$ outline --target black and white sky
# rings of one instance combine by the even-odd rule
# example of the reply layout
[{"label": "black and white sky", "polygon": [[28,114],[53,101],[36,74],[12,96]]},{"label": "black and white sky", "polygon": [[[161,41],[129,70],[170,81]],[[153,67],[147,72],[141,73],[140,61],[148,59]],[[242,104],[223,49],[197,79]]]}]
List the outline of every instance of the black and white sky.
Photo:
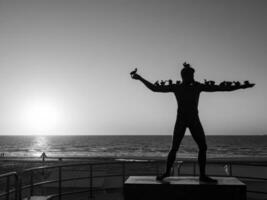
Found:
[{"label": "black and white sky", "polygon": [[266,134],[267,82],[267,38],[267,1],[263,0],[96,0],[0,0],[0,134],[160,134],[172,135],[177,109],[177,105],[173,94],[164,94],[154,93],[146,89],[140,82],[130,79],[129,72],[136,67],[143,76],[154,83],[156,80],[179,79],[183,61],[190,62],[196,70],[195,79],[201,82],[205,79],[217,81],[240,81],[249,80],[257,84],[254,88],[226,93],[201,93],[199,109],[200,117],[207,134]]}]

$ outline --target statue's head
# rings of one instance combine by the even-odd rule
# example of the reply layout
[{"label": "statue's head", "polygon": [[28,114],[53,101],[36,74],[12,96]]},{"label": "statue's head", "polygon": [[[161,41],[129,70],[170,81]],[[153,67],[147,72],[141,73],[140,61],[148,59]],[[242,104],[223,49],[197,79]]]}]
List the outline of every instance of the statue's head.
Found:
[{"label": "statue's head", "polygon": [[181,71],[181,76],[184,83],[190,83],[194,81],[194,74],[195,70],[193,69],[189,63],[184,62],[183,64],[184,68]]}]

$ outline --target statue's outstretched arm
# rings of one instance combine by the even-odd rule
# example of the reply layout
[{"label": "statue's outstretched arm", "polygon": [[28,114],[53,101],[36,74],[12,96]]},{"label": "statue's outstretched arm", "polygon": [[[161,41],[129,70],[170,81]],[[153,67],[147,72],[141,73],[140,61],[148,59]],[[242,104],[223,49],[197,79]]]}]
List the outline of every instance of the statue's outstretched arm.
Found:
[{"label": "statue's outstretched arm", "polygon": [[254,84],[248,83],[250,84],[238,85],[225,86],[223,85],[201,85],[201,90],[207,92],[212,92],[229,91],[234,91],[239,89],[243,89],[250,88],[255,86],[255,84]]},{"label": "statue's outstretched arm", "polygon": [[140,80],[147,88],[154,92],[172,92],[172,88],[168,86],[164,86],[156,85],[148,81],[141,76],[135,72],[136,73],[131,73],[131,77],[136,80]]},{"label": "statue's outstretched arm", "polygon": [[172,89],[172,87],[168,86],[155,85],[145,79],[141,77],[139,80],[148,88],[154,92],[160,92],[167,93],[165,92],[170,92],[174,91]]}]

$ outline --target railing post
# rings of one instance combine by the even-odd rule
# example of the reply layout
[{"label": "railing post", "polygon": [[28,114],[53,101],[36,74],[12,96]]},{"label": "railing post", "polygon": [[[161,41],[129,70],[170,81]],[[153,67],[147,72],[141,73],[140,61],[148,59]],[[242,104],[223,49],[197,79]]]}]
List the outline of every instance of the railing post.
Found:
[{"label": "railing post", "polygon": [[90,164],[90,197],[92,200],[93,196],[93,173],[92,164]]},{"label": "railing post", "polygon": [[229,171],[231,178],[232,176],[232,163],[229,163],[229,170],[230,172]]},{"label": "railing post", "polygon": [[9,189],[10,185],[10,177],[9,174],[6,178],[6,200],[9,200],[9,193],[10,187]]},{"label": "railing post", "polygon": [[30,176],[30,196],[33,196],[34,189],[33,186],[34,182],[33,184],[33,177],[34,173],[33,175],[34,171],[32,170],[31,169]]},{"label": "railing post", "polygon": [[21,200],[22,198],[22,179],[23,173],[19,175],[21,176],[19,177],[18,178],[18,200]]},{"label": "railing post", "polygon": [[156,161],[156,170],[157,176],[158,176],[160,172],[159,167],[160,169],[159,164],[159,163],[160,162]]},{"label": "railing post", "polygon": [[180,176],[181,173],[180,170],[182,166],[183,162],[179,162],[181,163],[178,163],[177,171],[177,175]]},{"label": "railing post", "polygon": [[124,185],[125,177],[125,163],[123,160],[122,165],[122,187]]},{"label": "railing post", "polygon": [[193,162],[193,175],[196,176],[196,162]]},{"label": "railing post", "polygon": [[61,200],[62,190],[62,168],[60,165],[58,168],[58,199]]},{"label": "railing post", "polygon": [[14,176],[15,180],[13,181],[15,181],[14,186],[15,184],[14,188],[15,186],[15,200],[18,200],[18,194],[19,190],[18,183],[18,177],[17,172]]}]

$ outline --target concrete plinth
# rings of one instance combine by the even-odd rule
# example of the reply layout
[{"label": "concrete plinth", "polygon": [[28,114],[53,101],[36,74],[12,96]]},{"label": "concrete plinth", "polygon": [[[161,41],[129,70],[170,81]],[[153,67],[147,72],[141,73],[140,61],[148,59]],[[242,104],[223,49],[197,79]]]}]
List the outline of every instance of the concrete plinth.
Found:
[{"label": "concrete plinth", "polygon": [[125,200],[190,200],[195,200],[199,199],[204,200],[246,200],[246,185],[237,179],[233,177],[211,177],[218,180],[218,184],[211,184],[203,183],[199,181],[198,177],[171,177],[165,178],[163,182],[157,181],[155,176],[130,176],[126,181],[124,185],[124,194]]}]

